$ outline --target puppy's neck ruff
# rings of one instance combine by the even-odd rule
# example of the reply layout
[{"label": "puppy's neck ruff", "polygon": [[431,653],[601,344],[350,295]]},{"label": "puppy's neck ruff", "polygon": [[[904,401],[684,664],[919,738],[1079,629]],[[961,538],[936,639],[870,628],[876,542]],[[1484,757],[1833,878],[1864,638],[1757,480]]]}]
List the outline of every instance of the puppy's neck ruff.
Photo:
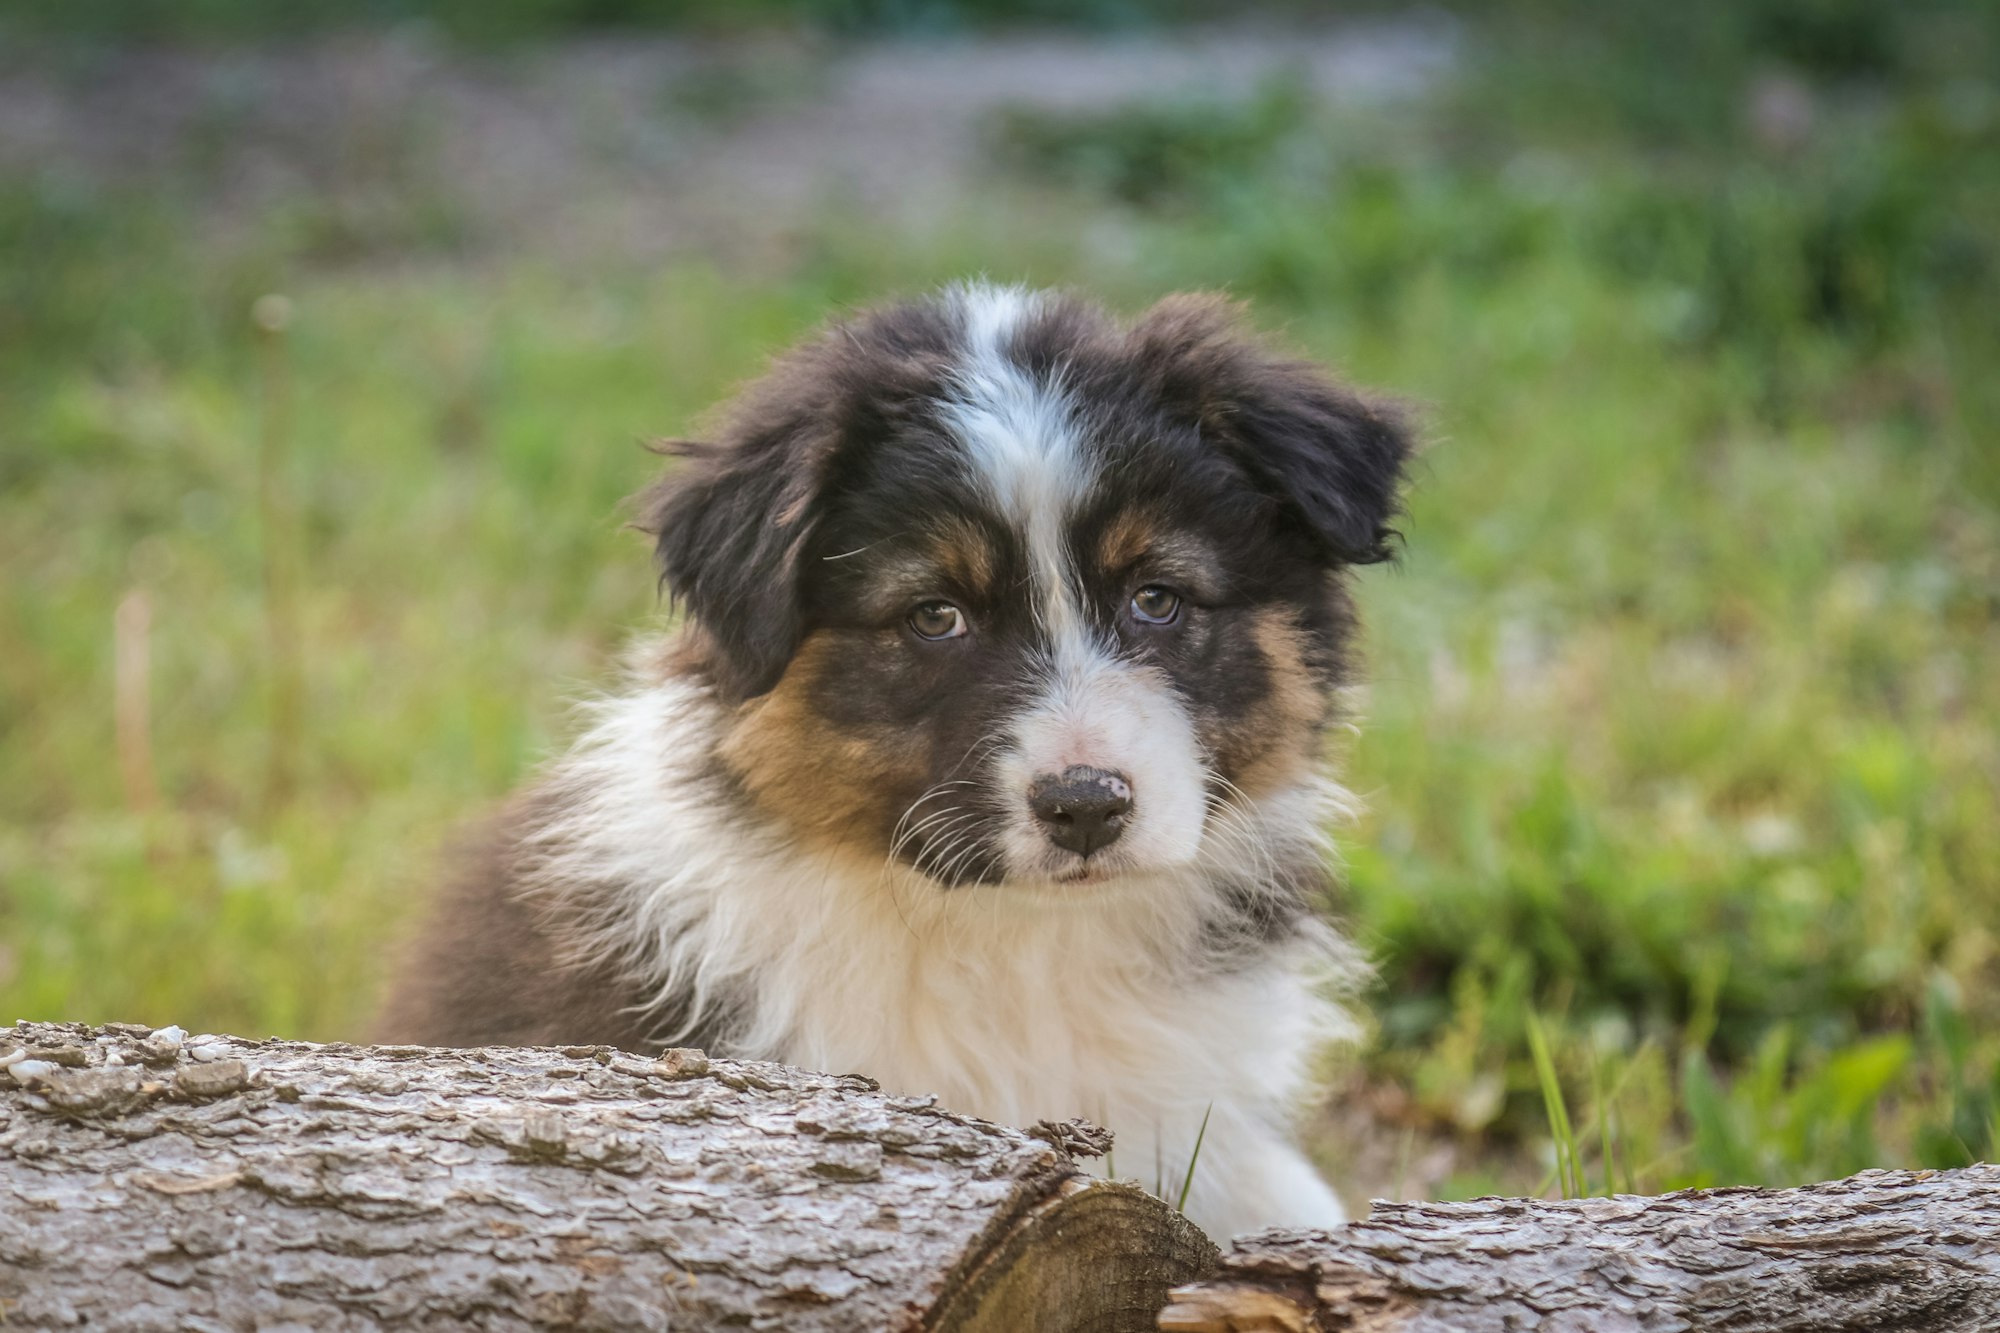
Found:
[{"label": "puppy's neck ruff", "polygon": [[523,888],[578,959],[614,957],[643,994],[659,997],[663,1042],[695,1030],[725,1033],[725,1054],[870,1075],[895,1092],[936,1095],[949,1107],[1017,1125],[1084,1114],[1116,1129],[1120,1174],[1180,1179],[1205,1117],[1211,1124],[1202,1154],[1221,1173],[1235,1150],[1261,1144],[1280,1129],[1310,1078],[1303,1056],[1347,1029],[1343,1014],[1324,995],[1355,980],[1360,968],[1338,938],[1309,921],[1292,922],[1276,940],[1258,921],[1257,895],[1290,890],[1264,881],[1285,857],[1321,857],[1326,821],[1344,808],[1345,793],[1318,777],[1247,807],[1218,811],[1204,855],[1183,869],[1073,889],[1050,883],[973,885],[950,890],[910,867],[833,844],[804,843],[749,811],[713,755],[730,713],[698,682],[668,677],[591,705],[592,725],[552,776],[543,814],[526,836]]}]

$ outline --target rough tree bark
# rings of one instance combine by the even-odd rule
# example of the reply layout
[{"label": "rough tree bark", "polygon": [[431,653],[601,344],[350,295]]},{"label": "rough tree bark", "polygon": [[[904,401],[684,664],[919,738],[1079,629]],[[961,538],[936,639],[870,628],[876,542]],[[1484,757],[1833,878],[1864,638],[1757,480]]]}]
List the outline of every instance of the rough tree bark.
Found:
[{"label": "rough tree bark", "polygon": [[1150,1328],[1168,1289],[1213,1267],[1214,1247],[1166,1205],[1135,1188],[1087,1181],[1074,1159],[1101,1151],[1104,1135],[1077,1123],[1023,1132],[948,1113],[924,1099],[882,1096],[870,1081],[672,1052],[657,1060],[606,1048],[439,1050],[186,1037],[180,1030],[22,1023],[0,1035],[0,1325],[118,1329],[615,1328],[1118,1330]]},{"label": "rough tree bark", "polygon": [[176,1029],[24,1024],[0,1031],[0,1326],[126,1329],[571,1328],[1040,1331],[1158,1329],[1179,1333],[1413,1333],[1898,1330],[1914,1333],[2000,1329],[2000,1168],[1868,1174],[1802,1189],[1693,1191],[1653,1198],[1378,1205],[1370,1219],[1327,1233],[1270,1233],[1241,1240],[1226,1258],[1161,1202],[1134,1187],[1087,1181],[1076,1159],[1102,1150],[1104,1135],[1078,1123],[1015,1131],[946,1112],[924,1099],[882,1096],[869,1081],[672,1052],[656,1059],[601,1047],[454,1051],[190,1038]]},{"label": "rough tree bark", "polygon": [[1726,1329],[1734,1333],[1859,1333],[1876,1330],[1934,1333],[2000,1329],[2000,1167],[1978,1166],[1947,1172],[1866,1172],[1845,1180],[1787,1190],[1722,1189],[1558,1202],[1494,1199],[1455,1204],[1378,1204],[1369,1219],[1326,1233],[1272,1232],[1240,1239],[1211,1279],[1176,1290],[1158,1325],[1169,1333],[1483,1333],[1531,1329],[1546,1333],[1659,1333]]}]

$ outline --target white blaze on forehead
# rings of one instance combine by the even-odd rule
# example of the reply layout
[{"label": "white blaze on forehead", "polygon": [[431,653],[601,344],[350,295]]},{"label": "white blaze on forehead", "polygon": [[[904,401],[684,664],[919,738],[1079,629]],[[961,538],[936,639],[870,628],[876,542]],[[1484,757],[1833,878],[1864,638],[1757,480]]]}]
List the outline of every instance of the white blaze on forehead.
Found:
[{"label": "white blaze on forehead", "polygon": [[996,786],[1016,798],[1015,816],[998,840],[1010,874],[1032,877],[1050,872],[1061,859],[1026,805],[1025,794],[1036,778],[1080,764],[1119,772],[1130,780],[1135,802],[1123,836],[1100,860],[1134,870],[1185,864],[1198,849],[1206,813],[1203,763],[1190,717],[1167,681],[1158,672],[1123,660],[1081,612],[1081,586],[1066,532],[1096,478],[1075,405],[1056,376],[1040,382],[1008,355],[1015,336],[1045,308],[1045,297],[1017,288],[967,287],[951,294],[964,345],[942,420],[964,448],[974,478],[1002,518],[1019,533],[1029,557],[1035,609],[1050,642],[1044,672],[1032,702],[1007,725],[1009,743],[996,756]]},{"label": "white blaze on forehead", "polygon": [[943,415],[947,426],[965,448],[973,470],[1001,516],[1021,533],[1031,561],[1037,609],[1052,631],[1079,630],[1065,528],[1092,481],[1091,463],[1079,442],[1073,407],[1059,381],[1039,382],[1007,354],[1014,335],[1043,308],[1043,296],[1017,287],[968,286],[953,292],[952,301],[961,321],[965,347]]}]

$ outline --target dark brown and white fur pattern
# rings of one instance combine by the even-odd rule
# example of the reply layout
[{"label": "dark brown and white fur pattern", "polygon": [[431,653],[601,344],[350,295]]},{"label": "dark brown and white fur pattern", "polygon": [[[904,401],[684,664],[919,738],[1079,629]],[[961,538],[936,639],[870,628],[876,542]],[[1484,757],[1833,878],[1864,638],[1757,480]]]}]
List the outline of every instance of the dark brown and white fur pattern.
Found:
[{"label": "dark brown and white fur pattern", "polygon": [[1248,337],[1225,301],[1170,297],[1128,326],[1069,296],[971,285],[842,322],[786,357],[742,396],[711,443],[687,443],[647,505],[666,577],[687,618],[678,635],[641,651],[629,689],[592,705],[585,735],[514,808],[441,906],[391,1005],[388,1036],[437,1043],[673,1043],[845,1072],[1007,1123],[1082,1115],[1115,1129],[1118,1173],[1177,1184],[1208,1120],[1187,1211],[1212,1232],[1339,1221],[1342,1210],[1288,1132],[1318,1049],[1345,1026],[1330,993],[1356,973],[1350,950],[1319,919],[1330,853],[1325,831],[1347,803],[1321,758],[1345,683],[1353,618],[1345,572],[1384,557],[1409,442],[1396,414]]}]

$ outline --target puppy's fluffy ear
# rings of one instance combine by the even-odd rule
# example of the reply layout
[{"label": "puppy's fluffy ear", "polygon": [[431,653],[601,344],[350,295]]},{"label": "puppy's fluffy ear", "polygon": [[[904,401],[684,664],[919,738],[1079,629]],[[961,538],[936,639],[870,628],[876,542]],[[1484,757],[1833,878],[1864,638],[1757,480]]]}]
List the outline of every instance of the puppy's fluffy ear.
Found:
[{"label": "puppy's fluffy ear", "polygon": [[822,452],[812,440],[777,431],[726,448],[685,441],[667,442],[659,450],[683,459],[643,497],[642,527],[654,535],[663,577],[673,597],[695,621],[711,650],[708,663],[716,690],[732,703],[769,691],[779,680],[804,634],[800,565],[814,519],[813,502]]},{"label": "puppy's fluffy ear", "polygon": [[1299,524],[1330,564],[1372,564],[1390,558],[1404,469],[1412,450],[1411,431],[1397,406],[1344,389],[1316,366],[1277,355],[1245,330],[1238,306],[1215,295],[1180,295],[1164,299],[1139,319],[1131,333],[1139,365],[1157,377],[1156,390],[1176,409],[1184,412]]},{"label": "puppy's fluffy ear", "polygon": [[744,390],[719,423],[716,444],[668,443],[661,451],[683,458],[642,500],[642,527],[654,534],[664,578],[701,633],[707,672],[725,701],[739,703],[773,689],[812,627],[807,586],[816,531],[839,486],[839,471],[907,419],[909,405],[935,393],[945,371],[952,327],[944,311],[936,306],[901,306],[834,325],[785,356]]}]

